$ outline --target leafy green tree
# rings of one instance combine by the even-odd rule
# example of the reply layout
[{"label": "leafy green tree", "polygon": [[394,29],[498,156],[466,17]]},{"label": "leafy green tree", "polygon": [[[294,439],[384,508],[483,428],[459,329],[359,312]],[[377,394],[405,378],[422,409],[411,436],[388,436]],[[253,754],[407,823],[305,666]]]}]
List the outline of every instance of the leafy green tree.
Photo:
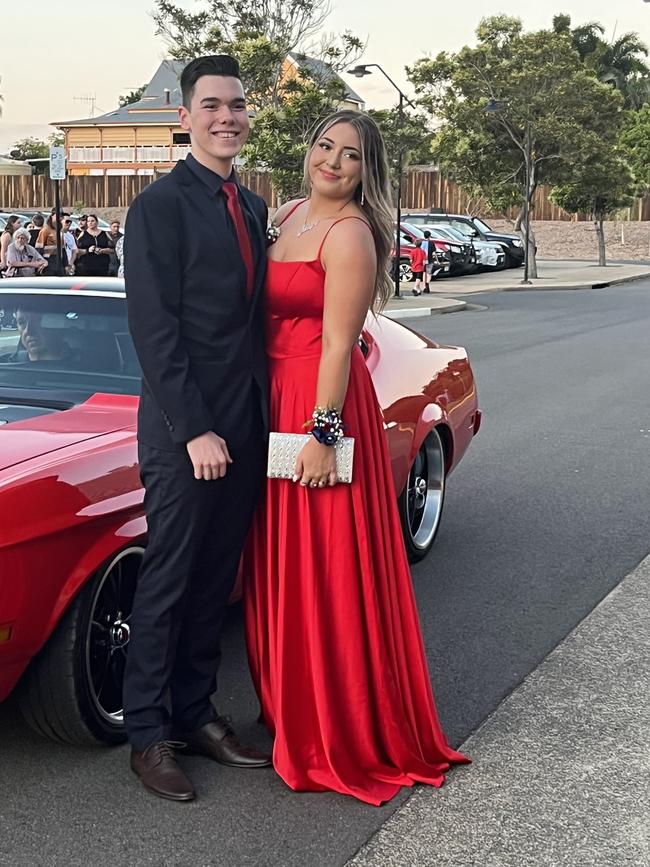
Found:
[{"label": "leafy green tree", "polygon": [[328,88],[317,87],[310,81],[294,80],[286,85],[286,98],[284,104],[278,107],[270,105],[260,110],[255,119],[252,136],[242,152],[247,166],[270,170],[272,182],[281,201],[297,195],[301,192],[303,183],[303,167],[310,133],[317,123],[333,110],[334,106],[343,98],[344,90],[342,86],[332,82]]},{"label": "leafy green tree", "polygon": [[[38,159],[45,160],[49,155],[50,147],[56,146],[60,146],[64,144],[64,135],[59,132],[53,132],[46,141],[31,137],[26,138],[16,141],[9,153],[10,158],[22,161]],[[47,171],[47,162],[35,163],[33,170],[35,174],[45,174]]]},{"label": "leafy green tree", "polygon": [[119,96],[119,106],[122,107],[139,102],[141,99],[147,87],[147,84],[145,84],[127,94]]},{"label": "leafy green tree", "polygon": [[562,14],[553,17],[553,28],[556,33],[566,35],[571,41],[573,46],[583,61],[598,53],[604,43],[603,37],[605,32],[604,26],[597,22],[591,22],[575,27],[571,27],[572,20],[570,15]]},{"label": "leafy green tree", "polygon": [[[202,0],[194,13],[168,0],[157,0],[153,14],[158,33],[163,36],[171,55],[179,59],[188,59],[202,54],[227,53],[239,58],[243,81],[251,107],[257,111],[269,106],[279,107],[283,103],[284,65],[287,55],[299,46],[306,46],[320,31],[331,9],[327,0],[244,0],[236,4],[220,0]],[[347,31],[338,37],[325,37],[309,47],[309,54],[324,61],[334,70],[339,70],[355,60],[363,48],[363,43]]]},{"label": "leafy green tree", "polygon": [[[420,105],[442,121],[433,144],[434,155],[443,169],[451,174],[471,197],[482,196],[492,208],[503,211],[514,205],[520,208],[514,227],[521,232],[526,203],[526,157],[529,152],[530,177],[527,202],[532,209],[535,190],[541,184],[555,186],[570,180],[574,165],[603,149],[605,143],[616,144],[622,113],[623,97],[597,79],[580,59],[566,34],[547,31],[524,33],[520,19],[500,15],[482,20],[477,29],[477,46],[465,47],[455,54],[444,52],[432,59],[421,59],[407,72],[418,94]],[[529,273],[536,278],[535,243],[532,231],[529,254]]]},{"label": "leafy green tree", "polygon": [[16,141],[10,151],[9,155],[12,159],[24,161],[30,159],[45,158],[49,156],[49,144],[34,137],[27,137]]},{"label": "leafy green tree", "polygon": [[394,186],[397,186],[397,169],[400,151],[402,155],[402,169],[414,164],[430,164],[432,160],[432,150],[433,134],[429,126],[428,118],[422,114],[413,114],[404,112],[401,118],[398,109],[388,109],[384,110],[369,110],[368,114],[377,122],[385,141],[392,173]]},{"label": "leafy green tree", "polygon": [[637,111],[628,113],[625,119],[620,139],[621,148],[638,181],[650,186],[650,105],[646,105]]},{"label": "leafy green tree", "polygon": [[39,159],[48,158],[50,147],[63,145],[64,141],[64,137],[62,133],[53,133],[49,136],[47,141],[41,140],[34,137],[29,137],[16,141],[8,155],[13,159],[24,161],[31,159]]},{"label": "leafy green tree", "polygon": [[594,221],[598,241],[599,257],[599,265],[606,266],[606,248],[603,223],[606,218],[622,208],[630,206],[637,191],[635,178],[629,166],[616,151],[611,150],[595,153],[587,160],[575,166],[573,176],[565,183],[553,188],[550,197],[553,202],[568,211],[588,213]]}]

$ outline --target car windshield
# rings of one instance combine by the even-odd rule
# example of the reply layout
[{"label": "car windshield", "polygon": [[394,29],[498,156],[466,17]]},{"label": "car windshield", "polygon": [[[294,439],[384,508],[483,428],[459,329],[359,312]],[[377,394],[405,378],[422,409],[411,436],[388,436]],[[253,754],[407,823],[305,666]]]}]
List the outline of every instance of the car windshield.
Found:
[{"label": "car windshield", "polygon": [[408,214],[408,223],[411,225],[425,225],[427,222],[427,214]]},{"label": "car windshield", "polygon": [[451,226],[444,225],[442,226],[438,226],[439,231],[444,233],[453,240],[463,243],[467,243],[467,237],[464,233],[457,229]]},{"label": "car windshield", "polygon": [[37,291],[4,292],[0,290],[0,394],[4,388],[48,390],[55,397],[57,392],[85,392],[90,395],[98,392],[135,395],[139,393],[140,369],[127,326],[126,305],[124,296],[107,297]]},{"label": "car windshield", "polygon": [[437,224],[423,224],[423,231],[429,231],[433,239],[448,242],[452,237],[442,228]]},{"label": "car windshield", "polygon": [[489,232],[493,231],[491,227],[486,223],[479,218],[473,216],[472,221],[480,231],[485,232]]},{"label": "car windshield", "polygon": [[407,234],[414,238],[423,238],[424,236],[422,229],[412,224],[408,223],[402,223],[403,234]]}]

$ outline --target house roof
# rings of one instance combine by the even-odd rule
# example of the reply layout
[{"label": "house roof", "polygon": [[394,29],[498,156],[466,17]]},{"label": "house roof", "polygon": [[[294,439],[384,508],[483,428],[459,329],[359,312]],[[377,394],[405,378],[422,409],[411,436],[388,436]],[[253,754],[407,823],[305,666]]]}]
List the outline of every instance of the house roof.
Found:
[{"label": "house roof", "polygon": [[[178,125],[178,109],[181,104],[180,76],[187,61],[166,59],[162,61],[139,101],[119,108],[97,117],[56,122],[51,125],[59,128],[111,126],[156,125]],[[364,100],[344,82],[338,74],[324,61],[292,51],[288,56],[297,67],[304,67],[318,80],[324,81],[337,80],[345,86],[346,98],[363,106]]]},{"label": "house roof", "polygon": [[298,52],[290,52],[288,56],[295,63],[298,68],[303,67],[307,69],[316,79],[325,82],[335,80],[341,83],[345,89],[346,95],[346,99],[364,105],[365,103],[362,97],[351,88],[347,84],[329,64],[322,60],[305,55]]},{"label": "house roof", "polygon": [[[56,122],[51,125],[59,127],[126,125],[178,125],[178,108],[181,104],[180,75],[186,63],[178,60],[163,60],[158,68],[139,101],[119,108],[113,111],[97,117],[68,121]],[[168,102],[165,90],[169,91]]]}]

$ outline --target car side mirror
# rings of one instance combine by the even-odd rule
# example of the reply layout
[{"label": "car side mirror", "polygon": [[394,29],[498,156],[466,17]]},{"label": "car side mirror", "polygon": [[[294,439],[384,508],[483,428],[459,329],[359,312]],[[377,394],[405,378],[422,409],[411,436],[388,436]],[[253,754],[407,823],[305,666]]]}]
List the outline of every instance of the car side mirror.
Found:
[{"label": "car side mirror", "polygon": [[412,236],[405,234],[403,236],[404,240],[408,242],[409,243],[413,243],[413,239],[414,240]]}]

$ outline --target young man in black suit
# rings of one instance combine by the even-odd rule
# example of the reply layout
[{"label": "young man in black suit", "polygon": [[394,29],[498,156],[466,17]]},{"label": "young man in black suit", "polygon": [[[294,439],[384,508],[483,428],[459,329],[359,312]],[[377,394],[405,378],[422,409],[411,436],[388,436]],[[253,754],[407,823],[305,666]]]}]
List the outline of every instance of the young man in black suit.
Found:
[{"label": "young man in black suit", "polygon": [[266,262],[265,241],[267,209],[263,200],[238,184],[232,165],[249,135],[249,118],[237,61],[225,55],[192,60],[181,75],[183,106],[179,109],[181,126],[191,134],[192,153],[171,172],[145,189],[132,203],[126,222],[124,257],[129,324],[143,374],[138,420],[139,457],[149,535],[135,597],[124,687],[125,726],[132,747],[131,766],[147,789],[170,800],[192,800],[195,791],[176,759],[172,739],[184,741],[189,749],[223,764],[245,767],[268,767],[270,757],[239,743],[228,723],[216,715],[210,701],[219,662],[220,631],[263,476],[267,413],[267,381],[261,301]]}]

